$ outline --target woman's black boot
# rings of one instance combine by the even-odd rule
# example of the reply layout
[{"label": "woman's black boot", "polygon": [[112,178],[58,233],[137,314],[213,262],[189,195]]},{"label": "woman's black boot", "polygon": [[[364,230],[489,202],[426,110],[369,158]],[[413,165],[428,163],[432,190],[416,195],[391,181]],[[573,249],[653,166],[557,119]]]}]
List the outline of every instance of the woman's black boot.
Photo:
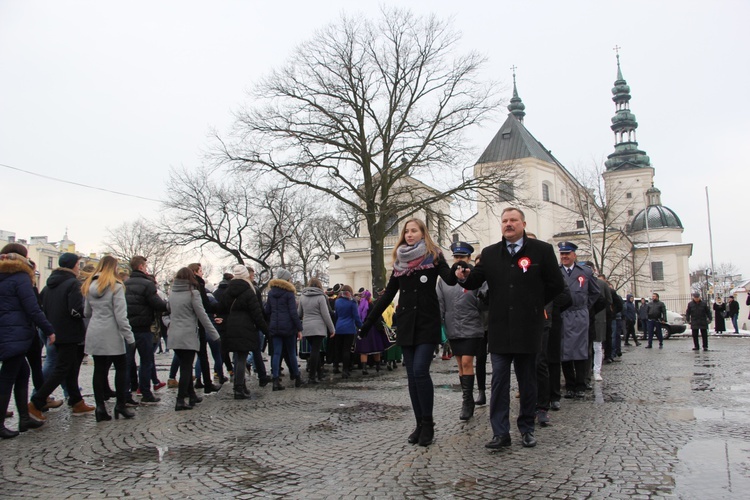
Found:
[{"label": "woman's black boot", "polygon": [[422,420],[419,416],[416,419],[417,424],[415,429],[409,436],[407,441],[411,444],[416,444],[419,442],[419,438],[422,430]]},{"label": "woman's black boot", "polygon": [[434,435],[434,422],[432,417],[423,417],[422,422],[422,428],[420,433],[418,442],[419,446],[428,446],[433,443]]}]

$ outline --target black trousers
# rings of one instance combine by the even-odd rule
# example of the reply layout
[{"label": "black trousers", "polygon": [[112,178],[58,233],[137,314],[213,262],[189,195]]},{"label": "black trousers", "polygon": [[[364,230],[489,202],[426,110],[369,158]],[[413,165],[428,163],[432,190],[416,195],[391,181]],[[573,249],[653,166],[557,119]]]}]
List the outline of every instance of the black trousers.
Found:
[{"label": "black trousers", "polygon": [[56,344],[58,355],[54,368],[43,384],[31,399],[37,409],[42,409],[46,404],[47,399],[61,383],[66,382],[68,389],[68,403],[70,407],[82,400],[78,380],[80,368],[84,355],[84,346],[74,343]]},{"label": "black trousers", "polygon": [[[549,328],[544,328],[542,336],[542,350],[537,354],[536,361],[537,398],[536,407],[538,409],[547,411],[549,409],[550,395],[550,375],[548,361],[548,350]],[[559,371],[558,373],[558,382],[559,380]]]},{"label": "black trousers", "polygon": [[321,360],[320,352],[324,338],[324,336],[311,336],[307,338],[311,347],[309,359],[308,358],[309,376],[311,379],[321,372],[323,367]]},{"label": "black trousers", "polygon": [[630,320],[625,320],[626,329],[624,342],[627,343],[632,336],[634,343],[639,343],[638,342],[635,330],[635,322]]},{"label": "black trousers", "polygon": [[561,362],[548,362],[549,380],[549,402],[559,402],[562,396],[561,391]]},{"label": "black trousers", "polygon": [[699,332],[702,339],[703,348],[706,349],[708,348],[708,332],[707,328],[698,328],[700,329],[692,328],[692,335],[695,349],[699,349]]},{"label": "black trousers", "polygon": [[[213,379],[208,358],[207,341],[205,330],[203,328],[199,328],[199,345],[198,358],[200,362],[203,386],[208,386],[213,383]],[[190,378],[192,382],[192,376]]]},{"label": "black trousers", "polygon": [[339,338],[339,359],[342,364],[342,370],[346,372],[350,371],[351,367],[351,350],[353,343],[355,339],[355,335],[336,335],[335,337]]},{"label": "black trousers", "polygon": [[190,396],[194,396],[195,392],[192,374],[193,364],[196,352],[192,350],[178,349],[173,349],[179,361],[180,375],[179,380],[177,400],[178,404],[184,402],[184,398]]},{"label": "black trousers", "polygon": [[475,363],[475,371],[477,383],[477,390],[486,390],[486,384],[487,368],[486,368],[488,353],[487,349],[488,337],[488,332],[484,331],[484,338],[476,354]]},{"label": "black trousers", "polygon": [[33,335],[32,341],[31,345],[26,353],[26,357],[30,370],[32,382],[34,389],[38,391],[44,385],[44,379],[42,367],[42,361],[41,357],[42,351],[42,342],[38,335]]},{"label": "black trousers", "polygon": [[589,360],[585,360],[565,361],[561,363],[565,381],[566,389],[580,392],[585,391],[586,387],[585,378],[588,372]]},{"label": "black trousers", "polygon": [[110,367],[115,365],[115,387],[117,406],[124,407],[127,396],[127,358],[126,354],[111,356],[103,356],[97,355],[93,356],[94,362],[93,386],[95,399],[97,406],[103,405],[105,400],[104,395],[107,391],[109,387],[108,378]]}]

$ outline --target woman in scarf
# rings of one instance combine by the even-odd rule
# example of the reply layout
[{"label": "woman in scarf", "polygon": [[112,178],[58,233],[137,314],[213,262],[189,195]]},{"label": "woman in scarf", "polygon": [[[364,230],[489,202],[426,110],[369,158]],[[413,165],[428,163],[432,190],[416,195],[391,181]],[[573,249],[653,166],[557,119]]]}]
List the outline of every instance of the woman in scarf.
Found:
[{"label": "woman in scarf", "polygon": [[[368,356],[372,354],[375,365],[376,372],[380,372],[380,367],[381,353],[388,349],[389,345],[388,339],[382,326],[382,322],[376,321],[364,337],[357,338],[355,346],[355,353],[359,353],[362,366],[362,371],[363,375],[368,375]],[[362,290],[358,308],[358,312],[362,322],[367,318],[369,311],[372,307],[371,293],[367,290]]]},{"label": "woman in scarf", "polygon": [[410,219],[405,223],[393,253],[393,272],[383,295],[369,312],[359,335],[365,337],[398,292],[399,301],[396,311],[397,344],[402,347],[407,374],[409,391],[417,426],[408,438],[409,443],[427,446],[433,442],[434,432],[433,410],[434,390],[429,370],[435,348],[441,342],[440,308],[436,291],[437,276],[441,277],[448,285],[455,285],[457,281],[440,250],[428,233],[424,222],[418,219]]}]

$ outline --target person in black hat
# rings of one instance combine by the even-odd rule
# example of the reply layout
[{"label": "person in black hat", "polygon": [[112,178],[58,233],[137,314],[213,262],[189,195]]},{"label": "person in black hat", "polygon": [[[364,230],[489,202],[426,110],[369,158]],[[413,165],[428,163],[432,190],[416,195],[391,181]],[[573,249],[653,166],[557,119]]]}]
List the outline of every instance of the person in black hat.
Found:
[{"label": "person in black hat", "polygon": [[541,351],[544,325],[544,306],[564,290],[564,284],[552,246],[544,241],[529,238],[525,231],[525,214],[519,208],[507,207],[501,214],[502,241],[484,248],[481,254],[481,262],[472,270],[468,266],[454,265],[459,284],[467,289],[478,289],[487,281],[489,296],[488,340],[493,372],[491,385],[490,416],[493,438],[484,446],[492,450],[511,446],[510,427],[510,368],[513,363],[519,386],[520,404],[517,426],[522,435],[523,447],[536,446],[535,429],[537,394],[536,375],[537,354]]},{"label": "person in black hat", "polygon": [[561,274],[567,285],[573,302],[571,306],[562,312],[562,340],[561,355],[562,367],[566,385],[566,398],[576,397],[580,398],[584,397],[586,386],[585,378],[588,372],[589,356],[589,341],[590,311],[601,296],[600,288],[591,268],[580,264],[576,260],[577,245],[571,242],[559,242],[558,246],[561,264],[560,268]]},{"label": "person in black hat", "polygon": [[[440,279],[437,285],[437,293],[440,306],[441,319],[455,359],[458,365],[459,376],[463,397],[460,420],[468,420],[473,416],[475,405],[473,397],[474,373],[474,359],[481,347],[484,337],[484,329],[478,296],[479,290],[466,290],[459,286],[450,286]],[[470,260],[474,249],[469,243],[458,241],[451,245],[454,263],[462,262],[471,267]]]},{"label": "person in black hat", "polygon": [[688,304],[685,315],[686,321],[690,323],[694,345],[693,351],[699,351],[699,335],[701,336],[704,351],[708,351],[708,326],[713,319],[711,309],[706,303],[702,301],[700,293],[694,292],[692,295],[693,299]]},{"label": "person in black hat", "polygon": [[43,309],[47,318],[55,328],[56,338],[57,360],[51,375],[46,378],[44,384],[31,398],[31,404],[41,411],[47,403],[47,399],[61,383],[65,382],[69,394],[68,401],[74,415],[92,413],[96,408],[87,404],[80,393],[78,380],[80,368],[84,355],[85,327],[83,318],[84,300],[81,290],[81,284],[78,278],[80,267],[80,256],[66,251],[58,258],[59,267],[53,271],[40,295]]}]

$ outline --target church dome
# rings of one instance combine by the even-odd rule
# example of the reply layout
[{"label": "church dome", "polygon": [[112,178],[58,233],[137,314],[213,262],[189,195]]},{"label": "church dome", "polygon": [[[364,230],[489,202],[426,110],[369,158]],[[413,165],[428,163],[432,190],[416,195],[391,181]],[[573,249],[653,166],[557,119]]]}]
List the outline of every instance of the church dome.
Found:
[{"label": "church dome", "polygon": [[630,233],[647,230],[646,217],[648,217],[648,229],[684,229],[680,219],[674,211],[667,207],[660,205],[652,205],[637,213],[634,217],[630,226]]}]

